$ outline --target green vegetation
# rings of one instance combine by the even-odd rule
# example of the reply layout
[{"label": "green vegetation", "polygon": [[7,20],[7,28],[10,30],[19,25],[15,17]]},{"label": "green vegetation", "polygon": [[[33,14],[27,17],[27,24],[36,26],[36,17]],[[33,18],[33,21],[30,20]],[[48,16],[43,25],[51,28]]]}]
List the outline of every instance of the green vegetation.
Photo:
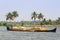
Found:
[{"label": "green vegetation", "polygon": [[[12,14],[10,11],[6,16],[6,20],[10,20],[12,26],[12,24],[11,20],[15,20],[14,19],[19,16],[18,15],[17,11],[13,11]],[[13,26],[15,23],[14,21],[14,23]]]},{"label": "green vegetation", "polygon": [[[43,20],[43,14],[41,13],[39,14],[38,15],[39,23],[42,18]],[[42,26],[41,23],[40,25]]]},{"label": "green vegetation", "polygon": [[43,14],[41,12],[40,14],[36,14],[35,10],[32,14],[32,19],[34,19],[34,26],[36,23],[35,22],[37,17],[39,19],[39,23],[42,18],[43,20]]},{"label": "green vegetation", "polygon": [[21,26],[24,26],[24,22],[22,20],[21,22]]},{"label": "green vegetation", "polygon": [[[50,19],[46,20],[48,19],[44,18],[44,15],[42,13],[38,14],[34,11],[32,14],[31,19],[35,20],[33,21],[27,21],[15,22],[14,19],[19,16],[17,12],[18,11],[14,11],[12,12],[8,12],[10,13],[6,14],[6,22],[1,22],[0,20],[0,26],[5,26],[9,25],[20,26],[28,26],[26,27],[30,26],[41,25],[41,26],[44,25],[60,25],[60,17],[59,17],[55,20]],[[36,20],[37,19],[39,20]],[[9,21],[8,22],[8,20],[9,20]],[[13,21],[13,22],[12,23],[12,21]]]},{"label": "green vegetation", "polygon": [[35,26],[35,21],[37,17],[37,15],[35,11],[34,11],[31,18],[34,19],[34,24]]}]

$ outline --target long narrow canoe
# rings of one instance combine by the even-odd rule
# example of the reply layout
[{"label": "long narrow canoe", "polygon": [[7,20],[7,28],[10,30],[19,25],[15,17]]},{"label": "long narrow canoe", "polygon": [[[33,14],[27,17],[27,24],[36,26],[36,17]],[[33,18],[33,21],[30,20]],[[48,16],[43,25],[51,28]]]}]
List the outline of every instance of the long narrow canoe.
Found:
[{"label": "long narrow canoe", "polygon": [[50,30],[35,30],[33,29],[32,31],[32,28],[29,28],[25,29],[24,27],[24,29],[17,27],[8,26],[7,29],[7,30],[12,31],[23,31],[34,32],[56,32],[56,30],[57,28],[52,29]]}]

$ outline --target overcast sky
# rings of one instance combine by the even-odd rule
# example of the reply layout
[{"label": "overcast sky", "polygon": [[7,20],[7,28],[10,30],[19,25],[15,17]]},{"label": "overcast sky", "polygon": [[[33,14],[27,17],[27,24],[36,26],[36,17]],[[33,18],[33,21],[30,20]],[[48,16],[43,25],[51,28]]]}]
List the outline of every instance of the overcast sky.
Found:
[{"label": "overcast sky", "polygon": [[35,10],[38,15],[40,12],[44,15],[44,18],[49,19],[53,19],[54,20],[58,18],[56,17],[60,17],[60,0],[0,0],[0,21],[4,21],[6,17],[5,15],[9,12],[17,11],[19,15],[20,16],[16,18],[15,21],[28,20],[28,21],[31,20],[31,15]]}]

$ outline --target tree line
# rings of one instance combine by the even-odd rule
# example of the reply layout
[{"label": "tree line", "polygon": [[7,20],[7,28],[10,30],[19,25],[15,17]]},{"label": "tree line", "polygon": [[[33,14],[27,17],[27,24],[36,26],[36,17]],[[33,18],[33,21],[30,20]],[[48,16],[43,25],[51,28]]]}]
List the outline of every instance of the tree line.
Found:
[{"label": "tree line", "polygon": [[[35,21],[33,22],[35,26],[36,25],[36,21],[38,20],[35,19],[39,19],[38,23],[39,22],[38,26],[39,25],[60,25],[60,18],[59,16],[56,20],[48,19],[48,21],[45,17],[44,19],[44,15],[41,13],[38,14],[34,11],[32,14],[31,19]],[[19,16],[18,12],[16,11],[12,11],[14,12],[8,12],[6,15],[6,20],[7,20],[11,21],[9,22],[14,21],[15,18]],[[0,25],[3,25],[1,24],[6,25],[6,21],[5,23],[0,23]],[[24,24],[23,22],[22,24]]]},{"label": "tree line", "polygon": [[[40,25],[60,25],[60,17],[57,17],[59,18],[55,20],[49,19],[47,21],[45,17],[44,19],[44,15],[42,13],[36,14],[35,10],[32,14],[32,17],[31,17],[34,21],[34,26],[35,24],[36,18],[40,19],[39,20],[38,22],[40,22],[39,26]],[[42,20],[41,21],[41,19],[42,19]]]}]

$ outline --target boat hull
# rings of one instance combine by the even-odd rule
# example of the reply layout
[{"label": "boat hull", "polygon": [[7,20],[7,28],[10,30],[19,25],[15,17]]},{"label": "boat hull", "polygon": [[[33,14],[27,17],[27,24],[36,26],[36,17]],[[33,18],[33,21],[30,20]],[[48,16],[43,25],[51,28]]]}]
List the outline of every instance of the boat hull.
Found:
[{"label": "boat hull", "polygon": [[36,30],[33,32],[56,32],[56,28],[55,28],[51,30]]},{"label": "boat hull", "polygon": [[8,26],[7,29],[9,31],[22,31],[33,32],[56,32],[56,29],[58,28],[55,28],[51,30],[24,30],[18,29],[14,29],[10,26]]}]

